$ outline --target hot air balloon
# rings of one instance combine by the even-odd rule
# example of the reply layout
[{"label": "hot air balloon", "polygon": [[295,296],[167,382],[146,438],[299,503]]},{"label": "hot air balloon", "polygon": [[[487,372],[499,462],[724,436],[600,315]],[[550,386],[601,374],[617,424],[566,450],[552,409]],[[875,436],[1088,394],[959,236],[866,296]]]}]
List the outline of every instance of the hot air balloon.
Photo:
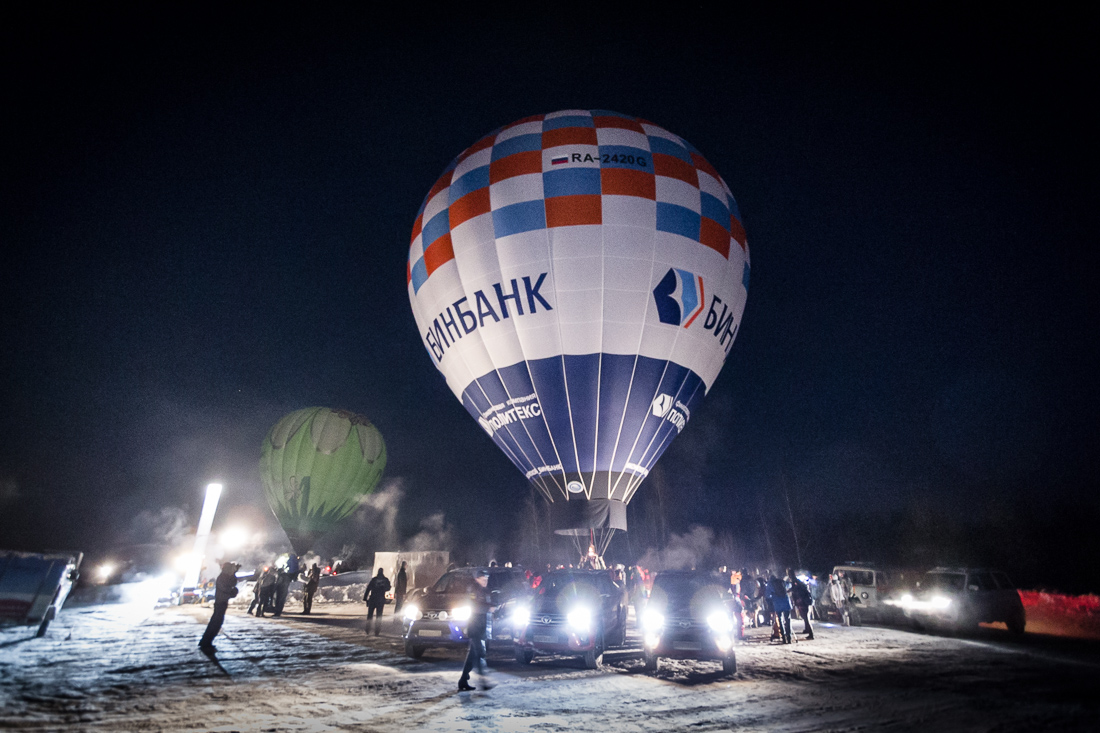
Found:
[{"label": "hot air balloon", "polygon": [[315,540],[355,509],[363,496],[373,491],[386,465],[386,448],[380,432],[367,418],[347,411],[313,407],[293,412],[278,420],[263,442],[260,464],[261,480],[269,505],[280,522],[297,554],[304,554]]},{"label": "hot air balloon", "polygon": [[615,530],[626,530],[626,506],[666,447],[685,427],[724,364],[740,325],[749,283],[749,252],[736,201],[715,168],[685,140],[643,119],[605,111],[567,110],[526,118],[492,132],[457,156],[428,193],[415,220],[407,268],[408,294],[424,346],[457,398],[549,504],[554,531],[596,541],[601,555]]}]

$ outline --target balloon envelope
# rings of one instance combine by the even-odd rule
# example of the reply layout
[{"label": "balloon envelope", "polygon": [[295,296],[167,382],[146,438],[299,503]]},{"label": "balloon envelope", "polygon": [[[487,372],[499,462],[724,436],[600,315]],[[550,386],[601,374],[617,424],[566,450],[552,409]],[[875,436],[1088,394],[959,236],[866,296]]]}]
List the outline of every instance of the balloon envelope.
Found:
[{"label": "balloon envelope", "polygon": [[261,479],[269,505],[283,527],[296,553],[302,555],[317,538],[354,510],[363,496],[373,491],[385,467],[386,449],[381,434],[365,417],[344,411],[313,407],[292,412],[278,421],[263,442],[260,464]]},{"label": "balloon envelope", "polygon": [[557,532],[588,535],[591,530],[626,529],[625,506],[672,439],[683,429],[723,366],[740,324],[749,281],[749,253],[736,202],[718,172],[685,140],[644,120],[611,112],[568,110],[524,119],[491,133],[455,158],[429,192],[415,221],[407,269],[408,293],[422,340],[431,358],[465,408],[549,502]]}]

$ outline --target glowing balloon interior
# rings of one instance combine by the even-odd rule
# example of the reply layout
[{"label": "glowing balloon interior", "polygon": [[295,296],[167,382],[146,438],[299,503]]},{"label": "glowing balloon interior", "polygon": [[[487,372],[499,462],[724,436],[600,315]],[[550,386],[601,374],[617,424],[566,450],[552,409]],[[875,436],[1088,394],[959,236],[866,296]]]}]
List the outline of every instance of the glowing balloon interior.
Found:
[{"label": "glowing balloon interior", "polygon": [[357,507],[362,496],[374,490],[386,464],[386,449],[381,434],[366,418],[349,412],[315,407],[292,412],[278,421],[263,442],[260,464],[261,479],[268,502],[284,529],[296,553],[304,554],[315,540]]},{"label": "glowing balloon interior", "polygon": [[523,119],[487,135],[456,158],[430,190],[415,221],[407,269],[408,292],[423,344],[456,396],[513,463],[549,501],[558,533],[609,537],[613,530],[626,528],[626,505],[672,439],[683,429],[722,368],[740,325],[749,283],[749,251],[735,200],[717,171],[685,140],[647,121],[611,112],[570,110]]}]

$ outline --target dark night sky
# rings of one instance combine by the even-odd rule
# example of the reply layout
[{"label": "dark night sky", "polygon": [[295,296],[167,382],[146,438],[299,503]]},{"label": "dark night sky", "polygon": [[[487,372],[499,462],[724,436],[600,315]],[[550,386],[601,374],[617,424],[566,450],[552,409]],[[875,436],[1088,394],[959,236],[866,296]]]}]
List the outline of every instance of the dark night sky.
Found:
[{"label": "dark night sky", "polygon": [[[699,522],[755,548],[753,517],[774,509],[784,486],[807,526],[839,521],[891,526],[887,517],[962,514],[979,534],[991,515],[993,539],[1045,511],[1096,513],[1098,370],[1096,237],[1086,234],[1086,206],[1095,206],[1095,45],[1084,17],[1025,17],[990,25],[987,18],[834,16],[722,21],[701,11],[623,22],[614,16],[504,23],[491,17],[385,24],[351,9],[323,17],[273,16],[268,6],[250,16],[184,17],[48,13],[3,24],[5,134],[2,151],[3,333],[0,439],[0,546],[95,549],[145,540],[133,518],[166,507],[183,507],[196,522],[202,486],[216,476],[225,480],[228,514],[265,516],[256,465],[261,438],[280,415],[313,404],[367,414],[385,435],[390,457],[385,480],[401,487],[400,529],[410,535],[425,516],[442,511],[458,537],[510,543],[505,527],[527,499],[526,483],[454,399],[419,343],[403,278],[411,224],[424,195],[451,158],[488,131],[522,116],[565,108],[604,108],[644,117],[688,139],[716,165],[739,201],[752,253],[752,286],[740,334],[705,404],[653,474],[674,533]],[[814,548],[823,563],[866,547],[826,532]],[[1056,551],[1040,538],[1020,552]],[[635,502],[654,511],[652,485]]]}]

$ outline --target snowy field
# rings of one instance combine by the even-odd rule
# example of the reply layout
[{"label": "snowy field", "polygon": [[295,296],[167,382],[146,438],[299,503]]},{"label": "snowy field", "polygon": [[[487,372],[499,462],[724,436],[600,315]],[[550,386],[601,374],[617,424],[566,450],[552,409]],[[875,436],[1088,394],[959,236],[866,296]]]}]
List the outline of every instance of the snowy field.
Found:
[{"label": "snowy field", "polygon": [[148,611],[122,604],[67,607],[42,639],[32,639],[34,628],[0,630],[0,730],[37,731],[592,731],[821,730],[1018,731],[1100,729],[1100,648],[1094,643],[1028,635],[1018,642],[999,630],[984,630],[968,638],[918,634],[892,628],[817,626],[816,639],[787,646],[770,644],[767,632],[755,629],[737,651],[738,673],[726,679],[717,663],[663,662],[657,674],[644,672],[635,636],[626,649],[607,653],[603,669],[585,672],[575,660],[551,659],[522,667],[505,654],[492,654],[494,688],[489,692],[455,693],[462,654],[429,652],[421,662],[405,659],[393,620],[387,616],[381,638],[364,635],[362,604],[327,604],[310,616],[257,619],[231,608],[213,661],[195,648],[210,609],[187,607]]}]

